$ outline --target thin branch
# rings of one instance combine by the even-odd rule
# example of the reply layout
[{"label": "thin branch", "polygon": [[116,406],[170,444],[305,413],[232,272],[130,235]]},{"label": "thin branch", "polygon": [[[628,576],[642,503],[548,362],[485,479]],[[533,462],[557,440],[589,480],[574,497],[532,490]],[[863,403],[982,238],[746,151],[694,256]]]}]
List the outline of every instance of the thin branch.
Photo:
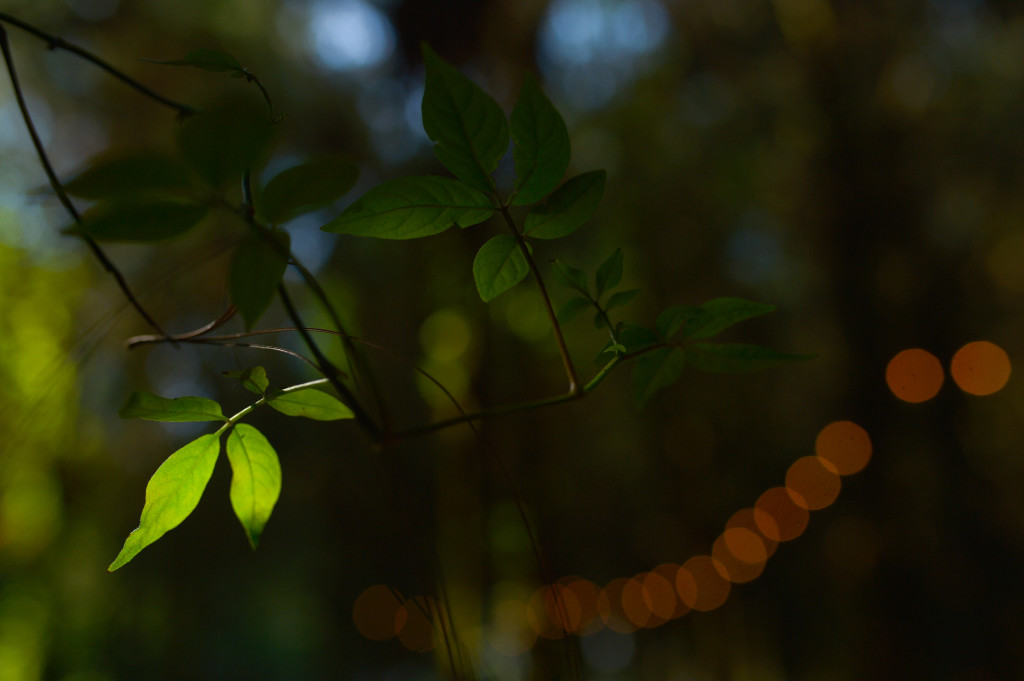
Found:
[{"label": "thin branch", "polygon": [[196,111],[193,107],[174,101],[157,93],[113,66],[104,60],[88,51],[57,36],[51,34],[6,13],[0,11],[0,21],[16,27],[36,37],[45,42],[50,50],[57,49],[63,49],[101,68],[115,78],[123,82],[148,97],[168,107],[178,111],[179,116],[184,117],[191,115]]},{"label": "thin branch", "polygon": [[[82,218],[72,203],[55,173],[29,113],[17,76],[8,41],[6,30],[0,24],[0,46],[17,102],[32,142],[48,180],[67,212],[76,223],[81,224]],[[80,235],[106,271],[111,274],[129,302],[150,326],[160,334],[164,334],[163,329],[144,308],[135,296],[123,275],[91,236],[84,233]],[[0,18],[6,16],[0,13]]]}]

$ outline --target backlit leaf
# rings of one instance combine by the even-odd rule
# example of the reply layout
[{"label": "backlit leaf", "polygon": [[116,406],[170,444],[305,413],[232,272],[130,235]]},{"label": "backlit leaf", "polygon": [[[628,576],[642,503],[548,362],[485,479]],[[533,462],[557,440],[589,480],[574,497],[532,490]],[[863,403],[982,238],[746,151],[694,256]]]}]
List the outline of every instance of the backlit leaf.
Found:
[{"label": "backlit leaf", "polygon": [[258,205],[260,213],[270,223],[279,224],[305,212],[329,205],[350,190],[358,177],[358,168],[348,160],[334,157],[328,157],[310,161],[283,171],[270,180],[263,190]]},{"label": "backlit leaf", "polygon": [[166,398],[144,391],[139,391],[131,394],[127,401],[118,413],[121,418],[139,418],[156,421],[170,422],[226,421],[219,404],[215,401],[201,397]]},{"label": "backlit leaf", "polygon": [[267,309],[277,290],[287,266],[289,249],[289,238],[286,232],[275,230],[270,236],[274,242],[262,234],[251,234],[237,246],[232,259],[229,272],[229,289],[232,301],[237,307],[245,322],[246,329],[250,329]]},{"label": "backlit leaf", "polygon": [[557,281],[563,286],[577,290],[589,298],[589,287],[586,273],[579,269],[571,266],[557,259],[552,260],[554,274]]},{"label": "backlit leaf", "polygon": [[238,379],[246,390],[258,395],[263,395],[268,387],[269,383],[265,369],[261,366],[256,366],[251,368],[238,371],[226,371],[222,374],[228,377]]},{"label": "backlit leaf", "polygon": [[96,160],[87,168],[63,185],[68,194],[88,199],[105,199],[113,197],[158,193],[176,193],[188,188],[188,171],[177,159],[153,152],[138,152],[132,154]]},{"label": "backlit leaf", "polygon": [[679,348],[660,348],[642,355],[636,359],[633,375],[633,386],[635,403],[640,407],[644,406],[657,391],[672,384],[680,377],[687,363],[687,357],[685,352]]},{"label": "backlit leaf", "polygon": [[139,552],[178,525],[195,509],[212,474],[220,448],[220,433],[211,433],[200,437],[171,454],[156,471],[147,484],[144,504],[139,527],[129,534],[119,554],[108,568],[111,573],[133,559]]},{"label": "backlit leaf", "polygon": [[531,237],[545,239],[554,239],[569,235],[590,219],[595,212],[603,195],[606,176],[605,170],[597,170],[575,176],[566,182],[548,198],[546,202],[531,209],[525,220],[524,233]]},{"label": "backlit leaf", "polygon": [[260,431],[247,424],[237,424],[228,436],[226,451],[232,470],[232,478],[230,488],[230,498],[233,510],[241,523],[252,548],[256,548],[263,530],[279,497],[282,480],[280,464],[276,452]]},{"label": "backlit leaf", "polygon": [[470,80],[444,61],[425,43],[422,48],[426,72],[422,109],[423,126],[429,138],[435,142],[434,150],[437,157],[448,170],[474,188],[486,192],[493,191],[494,185],[490,176],[507,150],[509,143],[508,123],[499,104]]},{"label": "backlit leaf", "polygon": [[434,176],[400,178],[386,182],[370,190],[345,210],[341,215],[322,227],[324,231],[390,239],[408,239],[428,236],[442,232],[456,224],[463,228],[482,222],[492,216],[496,209],[487,196],[457,180]]},{"label": "backlit leaf", "polygon": [[232,180],[240,180],[244,170],[253,168],[263,158],[271,140],[273,128],[264,110],[254,105],[240,102],[231,102],[206,110],[187,119],[181,126],[178,137],[179,147],[184,157],[211,186],[219,189]]},{"label": "backlit leaf", "polygon": [[584,312],[592,307],[591,301],[586,298],[580,297],[576,297],[568,300],[559,310],[556,316],[558,321],[563,324],[570,322]]},{"label": "backlit leaf", "polygon": [[473,273],[479,295],[484,302],[489,301],[516,285],[528,275],[529,267],[514,236],[510,234],[503,234],[490,238],[479,250],[473,262]]},{"label": "backlit leaf", "polygon": [[511,135],[515,145],[513,152],[516,177],[513,205],[529,205],[542,199],[556,187],[564,175],[568,166],[570,154],[570,142],[566,126],[562,117],[539,87],[534,77],[527,72],[518,100],[511,114]]},{"label": "backlit leaf", "polygon": [[695,343],[687,346],[688,363],[697,369],[711,373],[740,373],[760,370],[785,363],[811,359],[813,355],[803,355],[783,353],[752,344],[725,344]]},{"label": "backlit leaf", "polygon": [[208,211],[207,206],[191,202],[166,199],[144,198],[132,199],[122,201],[101,203],[82,214],[82,222],[69,230],[72,234],[80,230],[99,241],[148,242],[171,238],[187,232],[201,221]]},{"label": "backlit leaf", "polygon": [[610,290],[617,286],[621,280],[623,272],[623,257],[621,248],[617,248],[599,267],[596,273],[595,278],[596,290],[595,297],[599,299],[605,292]]},{"label": "backlit leaf", "polygon": [[243,67],[237,59],[231,55],[221,51],[209,49],[199,49],[188,52],[183,59],[162,61],[156,60],[145,60],[158,64],[172,66],[189,66],[213,72],[234,71],[242,71]]},{"label": "backlit leaf", "polygon": [[287,391],[281,391],[267,398],[267,404],[278,411],[290,416],[300,416],[312,419],[325,421],[354,418],[353,412],[335,397],[314,388],[304,388],[299,390]]}]

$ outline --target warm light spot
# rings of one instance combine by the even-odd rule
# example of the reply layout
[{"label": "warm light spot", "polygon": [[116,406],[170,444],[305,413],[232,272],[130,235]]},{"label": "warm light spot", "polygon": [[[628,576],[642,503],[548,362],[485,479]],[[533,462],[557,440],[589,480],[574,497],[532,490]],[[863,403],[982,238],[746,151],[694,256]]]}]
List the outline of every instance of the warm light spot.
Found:
[{"label": "warm light spot", "polygon": [[789,541],[798,537],[805,531],[809,520],[809,514],[808,510],[797,505],[784,487],[776,487],[768,490],[760,496],[755,505],[754,520],[760,532],[770,539],[779,542]]},{"label": "warm light spot", "polygon": [[666,563],[656,566],[650,573],[657,574],[664,578],[673,588],[672,600],[674,601],[674,605],[672,613],[668,615],[668,619],[673,619],[681,617],[687,614],[691,608],[679,598],[678,592],[675,589],[676,582],[680,566],[674,563]]},{"label": "warm light spot", "polygon": [[[675,614],[680,611],[680,602],[674,584],[676,571],[672,573],[671,579],[656,571],[652,571],[645,574],[642,579],[643,595],[646,603],[653,615],[652,619],[661,620],[657,623],[660,624],[679,615]],[[648,626],[653,626],[649,621]],[[685,613],[684,609],[680,614]]]},{"label": "warm light spot", "polygon": [[1006,352],[998,346],[988,341],[975,341],[965,345],[953,356],[950,372],[957,385],[964,391],[970,394],[981,396],[993,394],[1003,388],[1008,381],[1011,371],[1011,364]]},{"label": "warm light spot", "polygon": [[559,583],[576,596],[579,609],[579,619],[570,630],[574,634],[588,635],[599,630],[602,626],[597,610],[600,591],[596,584],[588,580],[576,577],[560,578]]},{"label": "warm light spot", "polygon": [[752,508],[745,508],[735,512],[726,524],[726,530],[737,529],[745,529],[750,531],[758,537],[765,552],[765,559],[770,558],[773,554],[778,544],[778,541],[765,536],[758,526],[755,517],[755,510]]},{"label": "warm light spot", "polygon": [[815,444],[815,451],[817,455],[831,464],[839,475],[849,475],[859,472],[867,465],[872,453],[872,443],[867,433],[861,426],[849,421],[837,421],[828,425],[819,432]]},{"label": "warm light spot", "polygon": [[723,570],[711,556],[701,555],[688,559],[677,573],[676,588],[681,599],[694,610],[707,612],[722,605],[728,597],[731,587],[729,582],[720,574]]},{"label": "warm light spot", "polygon": [[528,620],[528,607],[521,601],[514,599],[506,599],[496,603],[491,619],[492,624],[488,636],[488,640],[492,648],[498,653],[508,656],[516,656],[527,652],[533,645],[537,637]]},{"label": "warm light spot", "polygon": [[580,618],[580,610],[578,600],[574,593],[561,585],[545,585],[536,590],[531,597],[528,604],[528,616],[531,627],[539,636],[553,640],[561,638],[565,635],[567,629],[572,630],[574,621],[578,623]]},{"label": "warm light spot", "polygon": [[627,580],[623,587],[621,597],[623,613],[632,624],[638,627],[647,627],[652,628],[664,623],[665,619],[654,616],[647,600],[644,596],[643,578],[647,575],[643,574]]},{"label": "warm light spot", "polygon": [[622,595],[625,585],[629,582],[629,578],[617,578],[608,583],[602,590],[598,599],[598,613],[607,628],[618,633],[630,633],[636,630],[637,626],[632,623],[624,611]]},{"label": "warm light spot", "polygon": [[396,615],[402,606],[400,598],[396,591],[385,585],[375,585],[367,588],[356,598],[353,607],[353,619],[356,627],[363,636],[371,640],[378,641],[386,640],[396,635]]},{"label": "warm light spot", "polygon": [[817,456],[807,456],[797,460],[788,469],[786,477],[786,488],[790,496],[797,505],[808,510],[820,510],[832,504],[838,496],[841,488],[840,478],[831,463]]},{"label": "warm light spot", "polygon": [[435,645],[434,631],[432,620],[437,610],[436,604],[430,596],[417,596],[406,601],[396,613],[395,621],[398,639],[409,650],[415,652],[427,652],[433,649]]},{"label": "warm light spot", "polygon": [[735,583],[745,583],[753,580],[762,573],[767,559],[767,553],[759,534],[747,529],[734,528],[727,530],[715,540],[712,550],[712,555],[723,578]]},{"label": "warm light spot", "polygon": [[916,348],[902,351],[891,359],[886,369],[886,382],[895,396],[904,401],[912,403],[919,403],[929,400],[937,394],[944,380],[944,372],[938,359],[928,351]]}]

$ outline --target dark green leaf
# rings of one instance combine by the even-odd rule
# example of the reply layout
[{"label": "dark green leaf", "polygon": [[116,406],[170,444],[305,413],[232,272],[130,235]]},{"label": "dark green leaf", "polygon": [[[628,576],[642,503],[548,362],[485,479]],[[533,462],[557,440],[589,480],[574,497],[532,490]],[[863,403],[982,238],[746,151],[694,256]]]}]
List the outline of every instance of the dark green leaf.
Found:
[{"label": "dark green leaf", "polygon": [[263,395],[268,387],[269,383],[265,370],[261,365],[239,371],[226,371],[222,374],[228,377],[238,379],[242,384],[244,388],[253,393],[259,395]]},{"label": "dark green leaf", "polygon": [[597,311],[594,316],[592,322],[595,329],[602,330],[608,328],[608,325],[606,321],[605,316],[601,311]]},{"label": "dark green leaf", "polygon": [[496,209],[486,195],[457,180],[434,176],[396,178],[370,190],[345,210],[341,215],[322,227],[324,231],[391,239],[408,239],[428,236],[439,233],[456,224],[464,228],[484,221],[494,214]]},{"label": "dark green leaf", "polygon": [[528,275],[529,267],[514,236],[510,234],[503,234],[490,238],[479,250],[473,262],[473,273],[479,295],[484,302],[489,301],[516,285]]},{"label": "dark green leaf", "polygon": [[509,143],[508,125],[504,113],[497,102],[457,70],[445,62],[425,43],[422,48],[426,72],[425,87],[422,103],[422,116],[424,128],[429,138],[435,142],[434,153],[446,168],[468,184],[484,192],[493,191],[494,185],[490,176],[507,150]]},{"label": "dark green leaf", "polygon": [[232,478],[230,488],[230,498],[233,510],[241,523],[252,548],[256,548],[264,527],[269,519],[280,493],[282,479],[280,466],[277,454],[265,437],[255,428],[247,424],[237,424],[227,438],[226,451],[232,470]]},{"label": "dark green leaf", "polygon": [[104,202],[86,211],[82,216],[82,222],[68,231],[72,233],[80,231],[100,241],[145,242],[157,241],[180,235],[197,225],[207,213],[207,206],[185,201],[149,198],[133,198],[115,202]]},{"label": "dark green leaf", "polygon": [[697,306],[673,306],[663,311],[657,318],[656,327],[661,337],[668,340],[682,327],[691,329],[702,324],[709,317],[709,313]]},{"label": "dark green leaf", "polygon": [[664,338],[669,339],[682,326],[684,338],[697,339],[710,338],[740,321],[772,312],[776,306],[734,298],[717,298],[698,306],[679,306],[667,309],[658,317],[658,327]]},{"label": "dark green leaf", "polygon": [[592,306],[590,299],[580,297],[576,297],[568,300],[559,310],[556,316],[558,321],[563,324],[570,322]]},{"label": "dark green leaf", "polygon": [[221,51],[209,49],[197,49],[190,52],[182,59],[164,61],[154,60],[145,60],[157,64],[173,66],[188,66],[214,72],[233,71],[241,72],[243,68],[237,59],[231,55]]},{"label": "dark green leaf", "polygon": [[680,348],[661,348],[637,357],[633,375],[634,402],[640,407],[644,406],[657,391],[675,382],[681,375],[686,365],[687,356]]},{"label": "dark green leaf", "polygon": [[603,195],[606,175],[603,169],[582,174],[571,178],[549,197],[545,203],[531,209],[526,218],[524,233],[534,238],[553,239],[569,235],[591,218],[596,210]]},{"label": "dark green leaf", "polygon": [[648,328],[635,325],[620,323],[620,327],[616,333],[619,343],[626,347],[626,352],[634,352],[657,344],[661,342],[661,338],[655,332]]},{"label": "dark green leaf", "polygon": [[112,572],[132,560],[139,552],[178,525],[193,511],[200,499],[213,470],[220,449],[219,432],[204,435],[171,454],[156,471],[147,484],[144,504],[139,527],[129,534],[119,554],[107,569]]},{"label": "dark green leaf", "polygon": [[630,302],[640,293],[640,289],[632,289],[630,290],[618,292],[609,297],[604,307],[607,312],[618,307],[624,306]]},{"label": "dark green leaf", "polygon": [[532,75],[527,73],[517,102],[511,114],[511,135],[515,145],[513,152],[516,177],[513,205],[529,205],[542,199],[556,187],[567,169],[570,155],[570,142],[566,126],[560,114],[541,90]]},{"label": "dark green leaf", "polygon": [[620,283],[623,272],[623,257],[621,248],[617,248],[599,267],[595,275],[596,290],[595,297],[599,299],[605,292],[611,290]]},{"label": "dark green leaf", "polygon": [[687,346],[688,363],[698,370],[713,373],[741,373],[759,370],[790,362],[811,359],[813,355],[801,355],[779,352],[755,345],[747,344],[724,344],[697,343]]},{"label": "dark green leaf", "polygon": [[312,419],[325,421],[354,418],[351,410],[336,398],[312,387],[288,391],[281,391],[267,398],[267,404],[280,412],[290,416],[300,416]]},{"label": "dark green leaf", "polygon": [[554,266],[553,270],[556,280],[563,286],[577,290],[582,293],[587,297],[590,297],[588,281],[586,273],[579,269],[571,266],[557,259],[553,259],[552,262]]},{"label": "dark green leaf", "polygon": [[127,155],[96,160],[87,168],[63,186],[68,194],[88,199],[98,199],[156,193],[176,193],[188,188],[188,172],[179,160],[154,152],[140,152]]},{"label": "dark green leaf", "polygon": [[261,195],[259,205],[260,212],[271,224],[279,224],[309,211],[331,204],[351,189],[358,176],[358,169],[352,162],[339,158],[329,157],[310,161],[283,171],[268,182]]},{"label": "dark green leaf", "polygon": [[270,235],[258,234],[251,234],[237,246],[231,261],[229,276],[229,289],[232,301],[236,305],[244,320],[247,330],[251,328],[268,307],[280,284],[289,258],[290,241],[287,233],[275,229]]},{"label": "dark green leaf", "polygon": [[169,399],[144,391],[133,392],[119,412],[120,418],[139,418],[156,421],[169,422],[226,421],[219,403],[203,397],[182,397]]},{"label": "dark green leaf", "polygon": [[269,146],[273,129],[270,121],[263,110],[251,104],[233,102],[216,107],[191,117],[182,124],[178,138],[180,148],[184,157],[212,187],[221,188],[230,181],[240,179],[245,169],[251,169],[261,160]]}]

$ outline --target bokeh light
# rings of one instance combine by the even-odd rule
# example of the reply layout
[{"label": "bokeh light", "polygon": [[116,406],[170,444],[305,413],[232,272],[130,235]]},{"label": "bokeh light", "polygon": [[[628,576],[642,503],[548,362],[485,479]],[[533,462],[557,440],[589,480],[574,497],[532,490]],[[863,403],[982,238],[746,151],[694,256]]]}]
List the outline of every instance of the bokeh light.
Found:
[{"label": "bokeh light", "polygon": [[870,460],[872,452],[872,443],[866,431],[859,425],[850,421],[838,421],[829,424],[819,432],[815,442],[815,451],[817,456],[829,462],[839,475],[852,475],[862,470]]},{"label": "bokeh light", "polygon": [[676,587],[679,597],[694,610],[705,612],[713,610],[721,606],[727,599],[731,589],[730,583],[723,575],[725,568],[710,555],[700,555],[689,559],[682,566],[677,574]]},{"label": "bokeh light", "polygon": [[759,534],[744,528],[733,528],[727,530],[717,538],[712,547],[712,556],[721,570],[723,577],[734,583],[745,583],[757,578],[762,573],[767,561],[767,553]]},{"label": "bokeh light", "polygon": [[[402,602],[397,592],[386,585],[373,585],[364,590],[356,599],[353,605],[353,619],[357,629],[363,636],[371,640],[379,641],[386,640],[393,637],[397,634],[398,614],[402,607]],[[404,614],[401,624],[405,625]]]},{"label": "bokeh light", "polygon": [[761,495],[755,504],[754,517],[758,530],[767,537],[778,542],[790,541],[800,536],[806,529],[809,519],[809,511],[795,503],[787,490],[782,487],[775,487],[768,490]]},{"label": "bokeh light", "polygon": [[487,636],[488,642],[495,651],[506,656],[516,656],[524,653],[531,649],[538,636],[529,622],[528,605],[519,600],[508,598],[500,601],[495,605],[491,618],[491,623]]},{"label": "bokeh light", "polygon": [[600,591],[596,584],[586,579],[575,577],[568,577],[558,581],[575,596],[579,611],[578,621],[572,622],[569,630],[573,633],[587,635],[595,632],[601,628],[601,622],[598,616],[598,599]]},{"label": "bokeh light", "polygon": [[778,541],[770,538],[761,531],[758,526],[755,517],[755,509],[751,508],[745,508],[735,512],[726,524],[726,530],[735,529],[745,529],[751,531],[761,540],[763,548],[765,552],[765,559],[769,558],[773,555],[778,544]]},{"label": "bokeh light", "polygon": [[602,621],[607,628],[618,633],[631,633],[638,628],[630,619],[623,608],[623,591],[630,578],[616,578],[607,583],[601,591],[598,600],[598,612]]},{"label": "bokeh light", "polygon": [[992,394],[1002,389],[1008,381],[1011,373],[1011,364],[1007,353],[1000,347],[988,341],[974,341],[963,346],[954,356],[951,363],[950,372],[954,381],[963,391],[973,395],[983,396]]},{"label": "bokeh light", "polygon": [[786,477],[786,490],[797,505],[808,510],[820,510],[832,504],[838,496],[841,488],[840,478],[834,467],[826,460],[816,456],[807,456],[797,460],[789,467]]},{"label": "bokeh light", "polygon": [[311,43],[317,58],[329,68],[341,71],[353,71],[377,65],[387,59],[393,52],[396,40],[393,27],[385,14],[371,4],[360,0],[322,0],[313,4],[310,11],[309,28]]},{"label": "bokeh light", "polygon": [[434,633],[433,619],[438,610],[434,599],[428,596],[417,596],[405,601],[395,614],[395,626],[398,638],[404,647],[413,652],[427,652],[433,649],[436,644]]},{"label": "bokeh light", "polygon": [[901,351],[891,359],[886,369],[886,383],[897,398],[910,403],[921,403],[933,398],[938,392],[944,382],[944,374],[940,361],[931,353],[923,349],[915,348]]}]

